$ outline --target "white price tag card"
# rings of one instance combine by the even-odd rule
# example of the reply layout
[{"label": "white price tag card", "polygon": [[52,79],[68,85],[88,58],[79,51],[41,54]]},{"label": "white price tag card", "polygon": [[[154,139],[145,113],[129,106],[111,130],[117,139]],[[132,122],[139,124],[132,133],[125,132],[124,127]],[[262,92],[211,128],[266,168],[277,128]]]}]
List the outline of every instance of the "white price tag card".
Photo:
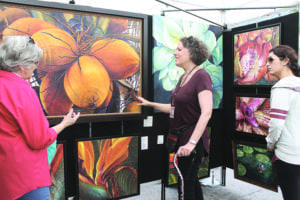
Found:
[{"label": "white price tag card", "polygon": [[164,142],[164,135],[158,135],[157,138],[157,144],[163,144]]},{"label": "white price tag card", "polygon": [[153,125],[153,116],[147,116],[146,120],[145,118],[144,121],[144,127],[152,127]]},{"label": "white price tag card", "polygon": [[141,150],[147,150],[148,148],[148,136],[145,136],[141,137]]}]

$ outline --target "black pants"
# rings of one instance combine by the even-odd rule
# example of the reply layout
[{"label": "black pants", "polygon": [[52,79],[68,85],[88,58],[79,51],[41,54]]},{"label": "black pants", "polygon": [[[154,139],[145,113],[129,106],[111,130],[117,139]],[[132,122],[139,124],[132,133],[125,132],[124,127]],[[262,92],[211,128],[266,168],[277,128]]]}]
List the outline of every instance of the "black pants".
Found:
[{"label": "black pants", "polygon": [[276,160],[275,163],[276,173],[279,185],[281,189],[283,196],[284,200],[300,200],[300,166],[294,165],[284,162],[280,160]]},{"label": "black pants", "polygon": [[[204,156],[204,149],[202,141],[199,141],[200,144],[197,145],[196,150],[196,154],[192,154],[188,157],[178,157],[178,166],[180,170],[184,180],[184,200],[203,200],[203,194],[201,186],[198,177],[198,173],[200,165],[202,161],[202,157]],[[178,182],[178,194],[180,200],[181,194],[181,181],[179,177]]]}]

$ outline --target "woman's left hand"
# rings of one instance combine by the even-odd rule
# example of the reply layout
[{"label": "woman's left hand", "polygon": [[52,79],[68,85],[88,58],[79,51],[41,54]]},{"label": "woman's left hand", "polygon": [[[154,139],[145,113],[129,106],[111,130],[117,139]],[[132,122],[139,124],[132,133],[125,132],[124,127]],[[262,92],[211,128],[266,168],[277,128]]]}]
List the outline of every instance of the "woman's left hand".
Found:
[{"label": "woman's left hand", "polygon": [[178,149],[177,154],[179,157],[186,157],[190,156],[190,155],[194,149],[195,147],[195,145],[190,143],[185,144],[187,145],[182,146]]}]

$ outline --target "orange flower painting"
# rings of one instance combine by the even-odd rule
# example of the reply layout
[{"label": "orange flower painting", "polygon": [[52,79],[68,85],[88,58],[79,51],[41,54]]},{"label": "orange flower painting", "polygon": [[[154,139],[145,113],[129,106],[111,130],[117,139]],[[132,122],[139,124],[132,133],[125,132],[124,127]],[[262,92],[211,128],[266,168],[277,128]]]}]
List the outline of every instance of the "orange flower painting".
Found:
[{"label": "orange flower painting", "polygon": [[117,198],[137,194],[139,190],[138,189],[138,137],[133,136],[131,137],[124,137],[118,138],[87,141],[82,141],[78,142],[78,168],[79,190],[79,199],[106,199]]},{"label": "orange flower painting", "polygon": [[142,30],[143,23],[142,19],[101,14],[97,14],[89,15],[83,12],[81,13],[66,10],[62,11],[58,9],[50,8],[44,9],[24,6],[20,7],[13,4],[0,4],[0,32],[2,40],[9,36],[16,35],[27,35],[33,38],[35,42],[43,51],[43,56],[39,63],[39,65],[32,78],[31,83],[36,90],[40,98],[41,104],[46,115],[51,116],[65,115],[72,108],[76,111],[80,111],[83,115],[94,114],[102,115],[116,113],[122,114],[141,113],[140,107],[135,104],[135,96],[141,93],[141,75]]}]

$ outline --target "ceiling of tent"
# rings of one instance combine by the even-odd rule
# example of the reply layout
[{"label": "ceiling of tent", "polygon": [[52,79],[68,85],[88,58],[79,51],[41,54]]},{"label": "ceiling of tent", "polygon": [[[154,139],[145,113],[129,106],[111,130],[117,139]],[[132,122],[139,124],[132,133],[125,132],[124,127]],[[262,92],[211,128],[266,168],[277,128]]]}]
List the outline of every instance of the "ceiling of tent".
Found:
[{"label": "ceiling of tent", "polygon": [[[192,0],[156,0],[156,1],[166,5],[170,4],[167,9],[163,9],[162,12],[167,16],[171,14],[174,15],[174,14],[178,16],[178,13],[186,13],[197,18],[197,17],[208,22],[217,24],[218,25],[233,27],[238,24],[242,23],[262,17],[268,16],[273,13],[284,12],[290,12],[291,10],[295,12],[299,9],[299,0],[233,0],[210,0],[206,1]],[[185,10],[179,12],[177,10]]]},{"label": "ceiling of tent", "polygon": [[[197,21],[198,20],[203,20],[207,22],[222,26],[233,27],[247,22],[247,21],[256,19],[261,17],[265,17],[278,12],[290,12],[291,10],[295,11],[299,10],[300,0],[208,0],[204,1],[198,0],[125,0],[127,1],[115,0],[104,1],[96,0],[74,0],[77,5],[84,5],[108,9],[119,10],[146,14],[151,15],[161,15],[162,13],[166,16],[186,18]],[[41,0],[44,1],[52,1],[64,3],[68,3],[70,0]]]}]

